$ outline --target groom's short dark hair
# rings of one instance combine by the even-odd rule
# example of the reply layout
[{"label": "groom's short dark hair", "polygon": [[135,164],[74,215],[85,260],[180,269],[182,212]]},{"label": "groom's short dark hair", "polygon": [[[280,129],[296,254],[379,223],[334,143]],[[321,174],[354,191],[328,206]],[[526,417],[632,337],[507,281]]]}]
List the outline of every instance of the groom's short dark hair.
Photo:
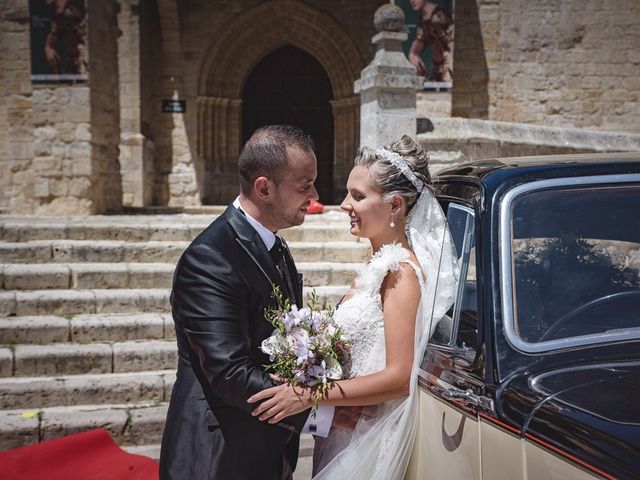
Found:
[{"label": "groom's short dark hair", "polygon": [[288,165],[287,158],[287,147],[296,147],[306,151],[314,151],[314,143],[312,137],[298,128],[288,125],[269,125],[257,129],[248,140],[241,151],[238,163],[238,168],[241,191],[246,194],[250,193],[255,179],[261,176],[267,177],[277,184],[281,181]]}]

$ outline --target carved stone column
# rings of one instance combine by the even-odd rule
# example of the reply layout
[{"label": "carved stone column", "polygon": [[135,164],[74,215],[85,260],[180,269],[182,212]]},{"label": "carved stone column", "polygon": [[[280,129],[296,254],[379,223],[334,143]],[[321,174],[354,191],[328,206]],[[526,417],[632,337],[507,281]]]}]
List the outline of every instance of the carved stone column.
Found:
[{"label": "carved stone column", "polygon": [[123,205],[137,207],[151,205],[153,200],[154,167],[153,163],[154,143],[142,133],[141,111],[142,107],[141,90],[141,58],[139,0],[122,0],[120,4],[120,10],[118,16],[118,25],[122,35],[118,38],[119,62],[120,112],[121,135],[119,160],[121,168]]},{"label": "carved stone column", "polygon": [[404,23],[404,14],[400,8],[394,5],[387,4],[380,7],[375,13],[374,24],[379,32],[371,39],[376,48],[376,53],[371,63],[362,70],[360,79],[355,82],[355,93],[359,93],[361,99],[360,146],[378,147],[398,138],[403,134],[416,137],[416,92],[422,85],[422,80],[416,73],[415,67],[409,63],[402,50],[402,44],[407,38],[407,34],[399,31]]}]

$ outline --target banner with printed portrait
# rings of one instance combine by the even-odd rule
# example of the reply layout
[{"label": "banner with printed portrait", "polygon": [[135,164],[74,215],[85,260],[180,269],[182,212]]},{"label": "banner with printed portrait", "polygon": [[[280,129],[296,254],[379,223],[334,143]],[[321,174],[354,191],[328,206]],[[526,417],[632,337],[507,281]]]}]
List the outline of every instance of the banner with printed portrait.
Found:
[{"label": "banner with printed portrait", "polygon": [[31,52],[32,82],[37,83],[66,82],[83,82],[87,80],[87,17],[86,0],[29,0],[30,18]]},{"label": "banner with printed portrait", "polygon": [[409,36],[404,45],[404,51],[411,63],[416,66],[418,73],[425,78],[424,89],[437,90],[446,90],[451,88],[453,75],[453,63],[454,21],[453,14],[454,0],[396,0],[396,4],[405,12],[405,28]]}]

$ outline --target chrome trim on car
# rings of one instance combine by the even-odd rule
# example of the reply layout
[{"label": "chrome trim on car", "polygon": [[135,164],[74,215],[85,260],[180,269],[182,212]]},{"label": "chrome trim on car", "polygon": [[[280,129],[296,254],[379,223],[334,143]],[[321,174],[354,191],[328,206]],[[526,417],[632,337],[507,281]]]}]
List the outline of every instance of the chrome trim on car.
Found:
[{"label": "chrome trim on car", "polygon": [[640,329],[635,333],[628,330],[594,334],[547,341],[535,343],[528,342],[520,338],[516,330],[514,309],[513,270],[511,236],[511,224],[512,203],[518,197],[526,193],[553,187],[569,187],[615,183],[627,183],[640,182],[640,174],[617,174],[615,175],[606,175],[575,177],[566,177],[536,181],[517,186],[508,191],[505,195],[500,206],[499,232],[500,281],[502,290],[501,295],[501,300],[503,315],[503,326],[506,338],[510,345],[516,349],[529,354],[535,354],[555,350],[575,348],[584,345],[612,342],[627,340],[640,339]]}]

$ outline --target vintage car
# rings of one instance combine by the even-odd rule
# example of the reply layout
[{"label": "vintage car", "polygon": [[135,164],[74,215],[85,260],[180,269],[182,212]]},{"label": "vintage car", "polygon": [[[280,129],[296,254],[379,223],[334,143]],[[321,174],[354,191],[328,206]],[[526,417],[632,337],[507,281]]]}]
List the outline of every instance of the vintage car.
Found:
[{"label": "vintage car", "polygon": [[434,177],[435,191],[446,215],[461,267],[457,300],[433,332],[420,372],[420,421],[407,479],[460,479],[517,480],[609,478],[640,479],[640,153],[514,158],[469,163],[442,172]]}]

